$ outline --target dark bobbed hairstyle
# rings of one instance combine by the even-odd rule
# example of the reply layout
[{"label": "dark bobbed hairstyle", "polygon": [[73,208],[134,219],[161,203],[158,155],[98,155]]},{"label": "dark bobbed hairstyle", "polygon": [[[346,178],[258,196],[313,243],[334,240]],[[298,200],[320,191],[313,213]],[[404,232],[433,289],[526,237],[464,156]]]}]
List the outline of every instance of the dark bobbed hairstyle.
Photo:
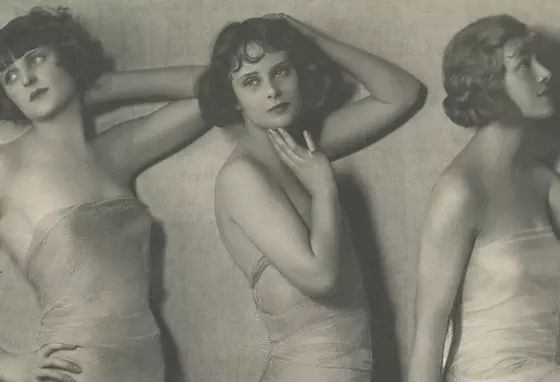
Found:
[{"label": "dark bobbed hairstyle", "polygon": [[[341,106],[348,98],[351,91],[349,84],[345,82],[341,68],[335,63],[313,42],[299,32],[285,20],[274,20],[263,18],[251,18],[241,22],[235,22],[228,25],[221,30],[213,46],[209,65],[197,82],[197,95],[202,117],[209,125],[223,127],[235,124],[243,121],[241,112],[236,108],[237,100],[231,84],[231,73],[240,69],[244,62],[253,63],[260,61],[267,52],[287,51],[290,61],[298,74],[300,90],[305,112],[312,112],[312,117],[321,119],[334,109]],[[259,56],[250,56],[247,47],[251,44],[257,44],[263,48]]]},{"label": "dark bobbed hairstyle", "polygon": [[[91,35],[72,15],[65,7],[52,8],[33,7],[28,14],[15,18],[0,30],[0,71],[4,71],[14,60],[19,58],[29,51],[41,46],[47,46],[55,51],[60,65],[74,78],[78,90],[83,91],[92,85],[102,73],[112,68],[112,59],[106,55],[101,42]],[[9,99],[0,85],[0,96],[3,102],[0,118],[17,122],[28,121],[19,108]]]},{"label": "dark bobbed hairstyle", "polygon": [[464,127],[481,127],[508,117],[516,107],[513,101],[508,97],[504,87],[505,69],[503,62],[502,49],[508,40],[515,39],[522,39],[527,44],[533,44],[533,50],[542,44],[535,43],[541,39],[523,23],[509,15],[495,15],[479,19],[465,27],[454,36],[446,47],[443,59],[443,76],[444,86],[447,96],[442,104],[448,117],[455,123]]}]

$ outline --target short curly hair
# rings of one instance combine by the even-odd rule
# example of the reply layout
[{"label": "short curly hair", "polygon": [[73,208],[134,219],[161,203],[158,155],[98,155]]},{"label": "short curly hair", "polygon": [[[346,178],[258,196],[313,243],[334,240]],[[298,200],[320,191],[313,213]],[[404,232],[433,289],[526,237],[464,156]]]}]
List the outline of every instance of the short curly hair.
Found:
[{"label": "short curly hair", "polygon": [[[251,18],[241,22],[233,22],[222,29],[213,46],[209,65],[197,82],[197,95],[202,117],[210,125],[223,127],[242,122],[242,114],[236,108],[237,101],[231,82],[231,73],[239,70],[244,62],[257,63],[268,52],[286,51],[290,60],[298,74],[304,109],[313,112],[315,118],[321,118],[342,104],[347,99],[350,89],[344,79],[342,69],[329,58],[314,42],[305,37],[285,20],[275,20],[263,18]],[[262,47],[262,55],[254,58],[247,53],[247,46],[255,43]]]},{"label": "short curly hair", "polygon": [[[56,52],[60,65],[74,78],[78,90],[83,91],[92,86],[102,73],[112,69],[112,58],[106,55],[101,42],[90,34],[72,15],[65,7],[52,8],[34,7],[26,15],[20,16],[12,20],[0,30],[0,71],[3,71],[17,59],[29,51],[40,46],[47,46]],[[4,106],[0,116],[1,119],[19,122],[28,121],[19,108],[9,100],[2,88],[0,93]]]},{"label": "short curly hair", "polygon": [[464,127],[482,127],[506,117],[509,111],[516,107],[513,101],[508,97],[504,87],[505,69],[503,64],[502,49],[507,42],[512,39],[522,39],[525,44],[535,44],[539,36],[532,31],[527,25],[509,15],[494,15],[479,19],[470,24],[456,34],[447,45],[443,58],[443,76],[444,86],[447,96],[442,104],[448,117],[455,123]]}]

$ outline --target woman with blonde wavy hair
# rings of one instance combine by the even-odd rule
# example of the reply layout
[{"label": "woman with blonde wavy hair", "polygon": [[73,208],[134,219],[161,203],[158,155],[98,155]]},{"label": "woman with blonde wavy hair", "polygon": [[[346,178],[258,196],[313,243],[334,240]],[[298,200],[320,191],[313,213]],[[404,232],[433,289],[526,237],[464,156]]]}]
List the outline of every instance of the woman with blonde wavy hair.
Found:
[{"label": "woman with blonde wavy hair", "polygon": [[[475,135],[443,173],[434,188],[425,222],[419,258],[419,276],[416,305],[416,332],[408,382],[473,382],[560,381],[557,344],[560,285],[560,242],[556,234],[560,220],[560,180],[551,167],[558,153],[559,128],[551,119],[555,114],[551,71],[544,64],[543,56],[550,48],[543,38],[517,19],[507,15],[495,15],[476,20],[456,34],[446,48],[443,60],[443,77],[447,96],[444,102],[445,112],[455,124],[474,129]],[[445,349],[446,337],[450,346]]]}]

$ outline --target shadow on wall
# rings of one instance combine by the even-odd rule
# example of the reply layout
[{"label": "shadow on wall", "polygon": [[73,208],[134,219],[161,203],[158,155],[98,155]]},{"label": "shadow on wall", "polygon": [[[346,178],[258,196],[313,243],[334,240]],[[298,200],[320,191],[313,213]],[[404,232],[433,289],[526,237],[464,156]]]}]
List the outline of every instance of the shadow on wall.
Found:
[{"label": "shadow on wall", "polygon": [[[385,270],[381,260],[382,244],[376,234],[377,230],[371,216],[371,200],[365,191],[365,187],[350,173],[337,175],[342,205],[347,214],[351,232],[367,292],[372,313],[372,350],[374,362],[372,377],[372,382],[376,381],[397,382],[404,380],[403,369],[400,361],[401,357],[396,329],[396,319],[395,308],[390,298]],[[387,130],[385,134],[389,133],[404,124],[424,107],[428,93],[426,86],[422,86],[416,104],[402,118],[395,122],[393,127]]]},{"label": "shadow on wall", "polygon": [[358,258],[372,313],[372,350],[374,362],[372,381],[379,381],[396,382],[402,380],[399,350],[396,333],[396,326],[395,308],[389,296],[387,283],[381,261],[381,246],[375,234],[377,230],[370,216],[370,202],[363,190],[363,186],[350,174],[345,174],[337,177],[341,201],[348,218],[352,237]]},{"label": "shadow on wall", "polygon": [[151,267],[152,271],[151,302],[154,315],[161,332],[163,351],[166,369],[165,374],[165,382],[189,382],[188,378],[182,368],[178,346],[163,317],[162,308],[166,298],[166,294],[164,286],[165,252],[166,238],[162,223],[153,223],[151,238]]}]

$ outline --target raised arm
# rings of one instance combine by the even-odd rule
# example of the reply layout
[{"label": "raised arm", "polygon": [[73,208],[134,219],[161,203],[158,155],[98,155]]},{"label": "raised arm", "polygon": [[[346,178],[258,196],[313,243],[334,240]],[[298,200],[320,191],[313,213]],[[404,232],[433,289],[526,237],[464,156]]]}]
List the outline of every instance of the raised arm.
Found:
[{"label": "raised arm", "polygon": [[198,66],[185,66],[124,72],[109,73],[101,77],[97,85],[86,94],[85,101],[91,106],[110,103],[125,103],[145,101],[173,100],[149,115],[127,121],[117,125],[96,136],[91,142],[110,158],[121,174],[130,179],[143,169],[191,142],[208,129],[200,117],[197,101],[193,98],[196,80],[203,68]]},{"label": "raised arm", "polygon": [[121,103],[136,102],[144,100],[171,100],[195,98],[195,87],[198,76],[203,72],[205,66],[190,65],[192,66],[180,66],[161,68],[125,71],[109,72],[102,75],[96,83],[85,94],[85,104],[89,107],[96,107],[109,103]]},{"label": "raised arm", "polygon": [[424,229],[419,256],[415,317],[416,330],[407,382],[441,382],[444,345],[450,317],[455,301],[465,267],[472,250],[476,235],[475,208],[468,188],[461,179],[445,176],[438,183],[432,194],[432,198],[424,225]]},{"label": "raised arm", "polygon": [[368,90],[370,95],[333,112],[326,120],[319,143],[326,155],[332,159],[340,158],[351,154],[382,138],[398,126],[398,122],[418,103],[422,87],[421,83],[409,73],[382,58],[339,41],[287,15],[286,20],[304,35],[316,42],[321,49],[333,60],[339,64]]},{"label": "raised arm", "polygon": [[[324,165],[309,162],[310,172],[315,172],[314,181],[318,186],[316,191],[311,193],[311,222],[308,228],[282,190],[271,185],[271,181],[264,172],[257,169],[253,164],[243,160],[236,160],[223,169],[216,183],[216,206],[226,210],[232,223],[237,225],[247,237],[280,273],[293,285],[303,293],[313,297],[328,294],[335,287],[339,265],[340,249],[341,215],[337,192],[334,180],[326,182],[322,180],[330,176],[318,168]],[[324,156],[317,161],[327,160]]]}]

